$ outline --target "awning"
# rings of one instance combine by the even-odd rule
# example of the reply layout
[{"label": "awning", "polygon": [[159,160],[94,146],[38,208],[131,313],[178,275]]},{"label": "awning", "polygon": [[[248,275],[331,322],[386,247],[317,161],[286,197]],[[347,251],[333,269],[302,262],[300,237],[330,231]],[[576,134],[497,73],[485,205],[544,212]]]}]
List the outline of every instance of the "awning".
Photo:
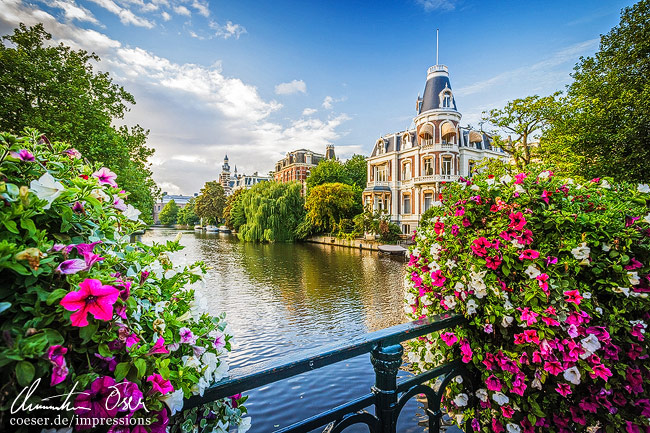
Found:
[{"label": "awning", "polygon": [[442,125],[441,130],[441,136],[445,136],[449,134],[456,134],[456,130],[454,126],[450,123],[447,122]]},{"label": "awning", "polygon": [[471,143],[482,142],[482,136],[479,132],[472,130],[469,134],[469,142]]},{"label": "awning", "polygon": [[430,124],[426,124],[421,127],[419,132],[419,136],[423,138],[427,138],[427,136],[432,139],[433,135],[433,126]]}]

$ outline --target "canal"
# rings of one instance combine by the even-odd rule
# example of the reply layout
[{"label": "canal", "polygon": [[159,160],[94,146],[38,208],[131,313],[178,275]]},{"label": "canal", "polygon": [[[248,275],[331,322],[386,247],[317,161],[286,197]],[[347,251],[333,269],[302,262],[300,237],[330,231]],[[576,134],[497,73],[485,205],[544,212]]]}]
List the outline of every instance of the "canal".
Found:
[{"label": "canal", "polygon": [[[403,307],[404,259],[379,256],[372,252],[308,243],[286,244],[259,244],[239,242],[235,236],[218,234],[183,231],[181,243],[189,260],[202,260],[211,267],[204,293],[209,301],[209,309],[217,313],[225,312],[236,341],[230,360],[230,367],[247,366],[289,355],[299,356],[306,349],[344,342],[349,338],[405,322]],[[341,363],[249,391],[249,399],[246,404],[253,421],[250,433],[267,433],[367,393],[375,377],[367,354]],[[425,421],[421,404],[412,399],[400,417],[399,432],[422,432]],[[156,229],[145,232],[143,243],[162,242],[175,238],[179,231],[171,229]],[[349,429],[345,432],[364,432],[367,428]]]}]

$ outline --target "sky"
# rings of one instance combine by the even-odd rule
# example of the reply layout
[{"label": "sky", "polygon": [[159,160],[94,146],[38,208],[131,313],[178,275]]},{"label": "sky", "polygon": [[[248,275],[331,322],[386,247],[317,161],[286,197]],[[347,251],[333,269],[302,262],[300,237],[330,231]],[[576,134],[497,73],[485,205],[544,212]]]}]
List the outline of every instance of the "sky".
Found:
[{"label": "sky", "polygon": [[169,194],[194,194],[208,181],[218,179],[225,154],[240,173],[268,173],[287,152],[303,147],[324,154],[326,144],[334,144],[337,156],[344,160],[355,153],[368,155],[378,137],[409,128],[415,115],[415,100],[424,90],[427,68],[436,63],[436,29],[439,29],[439,63],[447,65],[462,125],[478,125],[482,111],[503,106],[507,101],[535,94],[544,95],[563,89],[571,81],[570,74],[579,57],[592,55],[598,48],[599,38],[619,22],[620,10],[634,2],[613,0],[482,1],[478,0],[327,1],[85,0],[0,0],[0,35],[11,34],[20,22],[30,25],[42,22],[55,41],[97,53],[101,59],[95,69],[109,72],[113,80],[135,96],[136,103],[118,124],[139,125],[150,131],[148,145],[157,150],[151,161],[155,182]]}]

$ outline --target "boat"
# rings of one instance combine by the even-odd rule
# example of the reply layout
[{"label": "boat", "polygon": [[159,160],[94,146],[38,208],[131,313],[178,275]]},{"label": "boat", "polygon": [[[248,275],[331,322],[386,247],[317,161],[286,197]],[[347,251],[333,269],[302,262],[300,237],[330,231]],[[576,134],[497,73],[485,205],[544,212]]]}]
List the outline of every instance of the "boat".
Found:
[{"label": "boat", "polygon": [[224,233],[231,233],[231,231],[227,226],[223,225],[218,228],[219,232]]},{"label": "boat", "polygon": [[380,245],[377,247],[379,252],[386,254],[401,255],[405,255],[408,250],[405,248],[399,245]]},{"label": "boat", "polygon": [[203,226],[199,225],[195,225],[194,228],[194,230],[197,230],[202,231],[203,230]]},{"label": "boat", "polygon": [[205,228],[206,231],[209,232],[218,232],[219,230],[220,229],[216,226],[212,225],[207,225]]}]

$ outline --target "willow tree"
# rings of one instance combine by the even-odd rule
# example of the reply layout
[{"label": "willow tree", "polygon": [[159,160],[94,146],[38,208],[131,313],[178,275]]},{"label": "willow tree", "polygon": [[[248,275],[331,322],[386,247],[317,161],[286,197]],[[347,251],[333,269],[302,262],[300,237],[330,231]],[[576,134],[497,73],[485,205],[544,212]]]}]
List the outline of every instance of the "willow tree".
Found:
[{"label": "willow tree", "polygon": [[246,222],[239,227],[238,235],[240,239],[247,241],[264,242],[289,242],[296,240],[296,229],[303,220],[305,215],[304,200],[301,193],[302,185],[297,182],[286,183],[270,182],[263,182],[255,185],[243,196],[242,205]]},{"label": "willow tree", "polygon": [[326,183],[312,188],[307,198],[305,206],[307,211],[306,219],[311,223],[318,232],[324,232],[332,230],[336,224],[339,224],[342,219],[350,219],[362,211],[361,201],[357,199],[354,188],[352,186],[341,183]]}]

